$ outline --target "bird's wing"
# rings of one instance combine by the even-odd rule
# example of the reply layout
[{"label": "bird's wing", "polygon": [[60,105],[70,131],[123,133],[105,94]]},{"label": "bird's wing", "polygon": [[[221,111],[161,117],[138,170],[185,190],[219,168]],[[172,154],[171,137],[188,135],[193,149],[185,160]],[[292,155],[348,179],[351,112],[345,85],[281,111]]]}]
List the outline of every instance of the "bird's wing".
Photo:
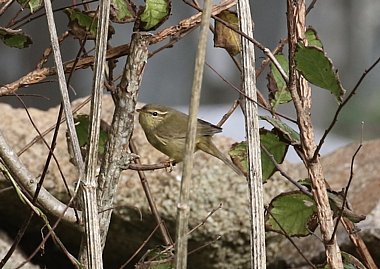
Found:
[{"label": "bird's wing", "polygon": [[222,128],[212,124],[206,121],[199,119],[198,118],[197,134],[200,136],[211,136],[217,133],[218,133],[222,132]]},{"label": "bird's wing", "polygon": [[[186,136],[188,120],[188,116],[182,113],[176,114],[175,120],[171,121],[168,118],[165,123],[160,125],[156,127],[156,133],[165,134],[165,139],[172,139],[176,138],[178,139],[187,137]],[[221,128],[206,121],[199,119],[198,118],[197,133],[198,136],[211,136],[217,133],[223,132]],[[168,120],[172,126],[169,127],[167,124]],[[166,132],[168,128],[170,128],[170,132]]]},{"label": "bird's wing", "polygon": [[[158,125],[156,128],[155,132],[162,135],[164,134],[166,140],[167,139],[172,139],[177,138],[177,139],[181,138],[185,138],[187,129],[187,115],[186,115],[182,113],[178,113],[175,117],[175,120],[169,119],[171,118],[166,119],[163,123]],[[170,132],[167,130],[170,129]]]}]

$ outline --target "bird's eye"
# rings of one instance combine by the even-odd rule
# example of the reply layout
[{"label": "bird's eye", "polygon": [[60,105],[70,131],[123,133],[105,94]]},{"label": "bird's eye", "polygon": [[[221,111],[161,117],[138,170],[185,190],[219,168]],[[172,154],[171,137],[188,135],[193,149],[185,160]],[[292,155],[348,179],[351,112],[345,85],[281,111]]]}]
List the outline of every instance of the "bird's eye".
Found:
[{"label": "bird's eye", "polygon": [[152,112],[152,114],[154,117],[158,116],[158,113],[156,112]]}]

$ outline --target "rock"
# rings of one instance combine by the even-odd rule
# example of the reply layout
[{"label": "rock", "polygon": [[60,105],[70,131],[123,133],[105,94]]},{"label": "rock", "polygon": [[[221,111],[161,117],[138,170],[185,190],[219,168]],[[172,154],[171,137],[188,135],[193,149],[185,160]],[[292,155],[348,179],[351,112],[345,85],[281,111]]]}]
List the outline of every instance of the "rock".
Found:
[{"label": "rock", "polygon": [[[246,179],[237,177],[232,170],[217,159],[207,156],[201,152],[196,154],[191,193],[191,205],[190,228],[200,225],[190,236],[189,251],[208,245],[189,255],[189,268],[199,268],[206,269],[249,268],[249,222]],[[156,224],[150,212],[137,172],[133,171],[124,171],[120,179],[113,217],[104,254],[105,268],[119,268],[139,247],[154,229]],[[380,226],[376,221],[379,210],[377,195],[380,182],[378,178],[380,168],[377,165],[380,153],[380,141],[370,141],[365,144],[356,160],[355,176],[348,195],[356,213],[369,215],[361,227],[364,234],[373,230],[373,239]],[[180,183],[181,163],[173,168],[172,172],[161,170],[146,172],[151,191],[161,215],[164,219],[173,238]],[[0,104],[0,109],[3,113],[0,129],[15,149],[19,150],[33,139],[36,135],[23,109],[14,109],[4,104]],[[352,145],[341,149],[323,159],[326,177],[333,188],[339,190],[344,187],[348,178],[350,159],[357,146]],[[283,236],[268,234],[267,238],[268,250],[268,264],[277,264],[272,268],[280,268],[278,264],[299,264],[303,262],[298,255]],[[21,218],[16,214],[25,214],[25,206],[18,202],[12,191],[7,196],[0,194],[0,217],[7,216],[8,224],[4,225],[0,221],[0,229],[8,231],[17,229]],[[62,126],[57,147],[55,153],[69,186],[73,187],[77,176],[75,167],[70,163],[65,138],[65,126]],[[24,163],[37,177],[41,172],[48,152],[43,143],[39,142],[21,156]],[[149,145],[137,123],[133,138],[137,145],[142,163],[156,163],[167,158]],[[53,161],[43,186],[59,197],[67,199],[61,177],[56,165]],[[62,223],[57,233],[75,256],[77,252],[80,235],[74,227]],[[44,130],[55,122],[58,109],[54,107],[48,111],[28,109],[40,130]],[[276,174],[265,186],[267,204],[274,195],[290,189],[289,183]],[[67,268],[67,260],[59,251],[54,250],[43,256],[51,256],[40,263],[50,267],[51,263],[56,268]],[[130,269],[147,250],[165,244],[157,231],[148,244],[130,264]],[[286,164],[284,166],[291,176],[297,179],[305,176],[305,170],[301,165]],[[105,95],[103,106],[104,119],[110,123],[113,110],[112,99]],[[30,232],[36,235],[26,248],[30,250],[40,239],[40,222],[36,221]],[[215,142],[225,152],[234,141],[221,136],[215,136]],[[307,244],[303,247],[310,249],[311,257],[319,257],[321,251],[316,248],[318,243],[313,245]],[[17,205],[17,209],[7,213],[6,199],[11,199],[13,205]],[[66,260],[66,265],[57,267],[57,259]],[[215,209],[217,210],[202,224],[210,212]],[[8,185],[1,177],[0,186]],[[83,99],[74,102],[78,105]],[[51,134],[46,139],[50,141]]]}]

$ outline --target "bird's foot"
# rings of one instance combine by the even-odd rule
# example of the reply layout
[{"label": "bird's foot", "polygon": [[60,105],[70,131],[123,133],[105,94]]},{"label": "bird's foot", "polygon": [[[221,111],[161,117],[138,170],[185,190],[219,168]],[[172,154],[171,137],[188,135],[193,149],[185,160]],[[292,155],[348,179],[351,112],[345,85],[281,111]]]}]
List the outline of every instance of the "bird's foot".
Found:
[{"label": "bird's foot", "polygon": [[170,173],[173,171],[173,168],[176,164],[177,163],[173,160],[169,160],[171,159],[164,161],[166,171]]}]

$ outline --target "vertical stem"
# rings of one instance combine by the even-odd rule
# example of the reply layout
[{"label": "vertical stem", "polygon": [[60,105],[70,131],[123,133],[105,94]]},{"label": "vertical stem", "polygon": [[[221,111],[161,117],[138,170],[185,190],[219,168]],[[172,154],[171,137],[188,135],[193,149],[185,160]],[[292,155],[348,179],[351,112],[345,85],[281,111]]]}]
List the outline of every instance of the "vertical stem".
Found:
[{"label": "vertical stem", "polygon": [[51,41],[51,45],[53,50],[54,58],[57,71],[59,86],[61,92],[63,105],[66,118],[67,127],[71,138],[70,140],[72,144],[74,158],[78,166],[79,174],[79,179],[83,178],[84,168],[84,163],[82,158],[78,139],[76,134],[70,101],[63,66],[62,59],[60,51],[58,38],[56,30],[52,7],[50,0],[44,0],[44,3],[46,12],[46,16],[48,24],[50,37]]},{"label": "vertical stem", "polygon": [[197,123],[197,119],[203,74],[204,67],[208,33],[212,7],[212,0],[205,0],[202,15],[197,53],[195,65],[191,99],[189,113],[189,118],[187,134],[183,169],[181,187],[179,201],[177,208],[176,242],[176,255],[175,257],[176,269],[187,269],[187,260],[188,222],[190,209],[189,204],[189,195],[193,164],[193,155],[195,146]]},{"label": "vertical stem", "polygon": [[[255,61],[254,44],[242,36],[242,62],[243,66],[242,79],[244,92],[249,99],[245,98],[244,105],[246,113],[245,117],[248,148],[248,162],[249,166],[248,183],[249,192],[250,212],[251,228],[250,232],[251,246],[251,268],[261,269],[266,267],[265,235],[264,222],[264,212],[263,193],[261,163],[260,142],[257,103],[257,95],[255,69]],[[238,12],[240,24],[240,30],[248,36],[253,38],[253,24],[250,9],[249,0],[238,0]]]},{"label": "vertical stem", "polygon": [[111,217],[113,204],[121,171],[120,166],[121,159],[133,159],[131,158],[126,158],[129,153],[127,153],[128,144],[133,130],[135,109],[137,100],[139,87],[141,82],[148,56],[148,47],[150,34],[137,32],[132,35],[130,50],[125,66],[122,79],[114,94],[115,102],[115,108],[105,152],[98,181],[98,205],[100,209],[108,209],[100,214],[100,231],[102,248],[104,247]]},{"label": "vertical stem", "polygon": [[98,151],[100,128],[102,101],[102,94],[104,82],[104,75],[108,33],[110,4],[110,0],[104,0],[100,2],[99,17],[97,28],[96,42],[95,61],[95,67],[93,77],[92,98],[91,102],[90,115],[89,142],[88,151],[85,169],[85,178],[80,182],[83,214],[83,218],[85,233],[82,239],[80,251],[80,259],[86,268],[102,269],[103,267],[99,220],[96,190],[97,186],[96,171],[98,163]]},{"label": "vertical stem", "polygon": [[305,4],[304,0],[287,0],[288,18],[287,17],[288,28],[289,52],[289,83],[288,87],[292,96],[294,104],[296,109],[298,125],[300,130],[301,142],[305,165],[308,171],[309,177],[312,182],[312,193],[317,206],[317,212],[322,236],[324,243],[328,266],[333,269],[342,269],[343,267],[341,255],[339,247],[337,243],[335,235],[333,235],[334,225],[332,213],[330,206],[326,188],[326,183],[324,178],[322,166],[319,157],[314,158],[316,146],[311,116],[311,89],[307,82],[296,70],[295,53],[298,40],[304,40],[305,24]]}]

